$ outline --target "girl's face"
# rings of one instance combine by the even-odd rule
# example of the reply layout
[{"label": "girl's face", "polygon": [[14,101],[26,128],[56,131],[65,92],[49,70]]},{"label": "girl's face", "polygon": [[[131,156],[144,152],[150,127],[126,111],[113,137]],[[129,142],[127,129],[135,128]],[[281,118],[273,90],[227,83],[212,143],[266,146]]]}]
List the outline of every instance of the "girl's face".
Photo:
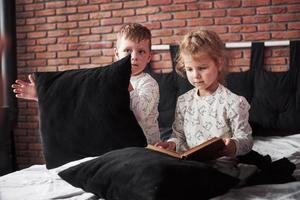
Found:
[{"label": "girl's face", "polygon": [[190,55],[186,55],[186,54],[182,56],[184,64],[187,77],[189,81],[194,87],[198,88],[199,92],[198,94],[201,96],[207,96],[212,94],[218,87],[219,82],[218,84],[219,73],[221,69],[221,66],[214,61],[207,53],[199,53],[196,58]]}]

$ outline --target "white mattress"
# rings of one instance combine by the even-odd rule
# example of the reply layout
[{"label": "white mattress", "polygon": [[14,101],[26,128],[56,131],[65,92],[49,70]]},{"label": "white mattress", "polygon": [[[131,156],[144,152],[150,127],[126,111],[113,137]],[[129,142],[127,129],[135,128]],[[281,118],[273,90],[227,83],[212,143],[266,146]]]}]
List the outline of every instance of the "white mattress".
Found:
[{"label": "white mattress", "polygon": [[[87,158],[81,160],[72,162],[57,168],[50,170],[46,169],[45,165],[35,165],[25,169],[0,177],[0,200],[36,200],[55,199],[86,200],[97,199],[93,194],[84,192],[83,190],[74,187],[61,179],[57,174],[58,172],[71,166],[93,158]],[[271,199],[277,200],[300,199],[300,134],[292,135],[293,136],[281,137],[255,138],[254,149],[264,155],[268,154],[275,160],[285,157],[297,165],[294,175],[298,181],[284,184],[264,185],[259,185],[237,189],[233,189],[227,193],[219,197],[214,198],[214,200],[221,200],[233,199],[250,200]]]}]

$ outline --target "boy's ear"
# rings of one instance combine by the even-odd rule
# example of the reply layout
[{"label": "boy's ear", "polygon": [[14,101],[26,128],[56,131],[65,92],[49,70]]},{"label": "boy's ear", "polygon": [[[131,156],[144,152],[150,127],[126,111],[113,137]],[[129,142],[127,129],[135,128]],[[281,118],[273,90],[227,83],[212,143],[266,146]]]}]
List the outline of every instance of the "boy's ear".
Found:
[{"label": "boy's ear", "polygon": [[116,59],[119,60],[119,58],[118,49],[116,48],[114,48],[114,54]]},{"label": "boy's ear", "polygon": [[150,62],[151,61],[153,56],[153,53],[154,52],[150,51],[148,62],[149,64]]}]

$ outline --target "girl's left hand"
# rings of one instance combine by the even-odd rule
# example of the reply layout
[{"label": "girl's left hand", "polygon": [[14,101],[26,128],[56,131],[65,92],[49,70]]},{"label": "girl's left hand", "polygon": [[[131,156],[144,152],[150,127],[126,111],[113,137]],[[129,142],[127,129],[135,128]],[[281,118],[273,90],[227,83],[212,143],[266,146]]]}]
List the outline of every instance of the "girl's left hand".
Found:
[{"label": "girl's left hand", "polygon": [[221,152],[220,152],[222,156],[228,156],[232,157],[235,156],[236,150],[236,145],[234,141],[235,140],[233,140],[229,138],[224,138],[223,140],[225,144],[225,146]]}]

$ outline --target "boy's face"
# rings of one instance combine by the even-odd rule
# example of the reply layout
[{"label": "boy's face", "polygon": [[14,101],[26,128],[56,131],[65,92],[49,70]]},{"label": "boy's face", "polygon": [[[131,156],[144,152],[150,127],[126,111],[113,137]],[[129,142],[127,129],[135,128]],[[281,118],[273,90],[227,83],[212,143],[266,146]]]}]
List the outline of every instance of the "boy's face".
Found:
[{"label": "boy's face", "polygon": [[131,59],[132,71],[131,76],[135,76],[139,74],[144,70],[146,66],[150,61],[152,57],[152,54],[150,50],[149,44],[149,40],[143,40],[139,42],[137,42],[127,39],[126,40],[124,36],[118,40],[117,44],[117,48],[115,48],[115,56],[118,60],[123,58],[130,54],[131,54]]}]

